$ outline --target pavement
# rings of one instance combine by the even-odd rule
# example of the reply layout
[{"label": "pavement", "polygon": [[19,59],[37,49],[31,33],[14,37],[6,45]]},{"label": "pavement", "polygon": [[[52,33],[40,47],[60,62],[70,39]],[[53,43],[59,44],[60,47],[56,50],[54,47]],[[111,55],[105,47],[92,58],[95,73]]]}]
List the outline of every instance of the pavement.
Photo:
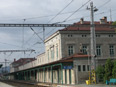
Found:
[{"label": "pavement", "polygon": [[[93,84],[89,85],[83,84],[79,84],[77,85],[63,85],[51,86],[54,87],[116,87],[116,85],[112,85],[100,84]],[[14,86],[1,82],[0,83],[0,87],[17,87],[15,86]]]},{"label": "pavement", "polygon": [[0,83],[0,87],[14,87],[16,86],[12,86],[8,84],[1,82]]},{"label": "pavement", "polygon": [[74,87],[116,87],[116,85],[110,85],[102,84],[98,84],[94,85],[96,84],[91,85],[81,84],[82,85],[78,85]]},{"label": "pavement", "polygon": [[112,85],[100,84],[96,84],[88,85],[84,84],[81,84],[77,85],[59,85],[56,87],[116,87],[116,85]]}]

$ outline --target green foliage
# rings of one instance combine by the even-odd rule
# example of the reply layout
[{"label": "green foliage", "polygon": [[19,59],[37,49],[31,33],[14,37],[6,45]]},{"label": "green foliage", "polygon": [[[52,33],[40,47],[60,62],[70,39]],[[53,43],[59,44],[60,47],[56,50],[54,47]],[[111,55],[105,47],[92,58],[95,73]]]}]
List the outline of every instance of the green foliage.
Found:
[{"label": "green foliage", "polygon": [[115,59],[112,71],[112,77],[115,78],[116,78],[116,61]]},{"label": "green foliage", "polygon": [[116,21],[112,23],[112,25],[116,25]]},{"label": "green foliage", "polygon": [[112,59],[108,59],[106,60],[105,69],[105,75],[104,80],[108,80],[112,77],[112,73],[113,63],[111,60]]},{"label": "green foliage", "polygon": [[[111,24],[115,26],[116,26],[116,21]],[[115,30],[116,33],[116,28],[114,28]]]},{"label": "green foliage", "polygon": [[103,66],[99,65],[96,69],[96,73],[99,80],[99,81],[103,81],[104,77],[104,75],[105,71]]}]

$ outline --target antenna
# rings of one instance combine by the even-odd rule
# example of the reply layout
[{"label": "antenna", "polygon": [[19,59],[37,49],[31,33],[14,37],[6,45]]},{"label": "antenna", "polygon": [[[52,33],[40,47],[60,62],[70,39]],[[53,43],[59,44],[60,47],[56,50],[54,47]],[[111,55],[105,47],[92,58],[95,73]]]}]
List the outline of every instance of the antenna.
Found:
[{"label": "antenna", "polygon": [[110,7],[110,21],[112,21],[112,11]]}]

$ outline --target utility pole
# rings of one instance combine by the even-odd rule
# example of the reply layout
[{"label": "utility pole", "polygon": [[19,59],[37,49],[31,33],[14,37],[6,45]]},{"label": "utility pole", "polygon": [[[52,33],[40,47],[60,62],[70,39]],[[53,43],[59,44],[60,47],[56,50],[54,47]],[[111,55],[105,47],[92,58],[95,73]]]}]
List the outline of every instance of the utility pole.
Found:
[{"label": "utility pole", "polygon": [[91,83],[95,83],[96,85],[96,76],[95,71],[96,67],[96,63],[95,59],[96,55],[96,38],[95,31],[94,18],[94,12],[98,11],[99,10],[95,7],[93,7],[93,2],[90,3],[90,8],[87,8],[87,10],[90,10],[91,19],[90,28],[90,33],[91,41],[90,39],[91,51],[91,66],[90,70],[91,68],[91,73],[89,79]]},{"label": "utility pole", "polygon": [[94,19],[94,10],[95,10],[93,6],[93,2],[90,3],[91,8],[90,6],[91,14],[91,70],[95,70],[96,65],[95,62],[96,48],[96,39],[95,32]]},{"label": "utility pole", "polygon": [[94,12],[98,11],[99,10],[95,7],[93,7],[93,2],[90,3],[90,8],[87,8],[87,10],[90,10],[91,19],[90,28],[90,33],[91,41],[90,39],[91,51],[91,70],[95,70],[95,64],[96,50],[96,38],[95,31],[94,18]]},{"label": "utility pole", "polygon": [[6,64],[7,60],[5,58],[5,72],[6,74],[6,69],[7,65]]}]

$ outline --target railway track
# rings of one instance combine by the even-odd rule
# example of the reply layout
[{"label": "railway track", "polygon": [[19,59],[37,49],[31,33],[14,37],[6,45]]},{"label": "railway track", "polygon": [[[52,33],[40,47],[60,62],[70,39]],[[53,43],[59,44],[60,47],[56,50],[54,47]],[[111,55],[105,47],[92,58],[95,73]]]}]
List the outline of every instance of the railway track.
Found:
[{"label": "railway track", "polygon": [[26,82],[22,81],[24,82],[20,81],[15,81],[11,80],[13,81],[9,80],[2,80],[0,81],[10,85],[17,87],[50,87],[52,86],[48,86],[42,85],[44,86],[40,85],[35,84],[37,83]]}]

